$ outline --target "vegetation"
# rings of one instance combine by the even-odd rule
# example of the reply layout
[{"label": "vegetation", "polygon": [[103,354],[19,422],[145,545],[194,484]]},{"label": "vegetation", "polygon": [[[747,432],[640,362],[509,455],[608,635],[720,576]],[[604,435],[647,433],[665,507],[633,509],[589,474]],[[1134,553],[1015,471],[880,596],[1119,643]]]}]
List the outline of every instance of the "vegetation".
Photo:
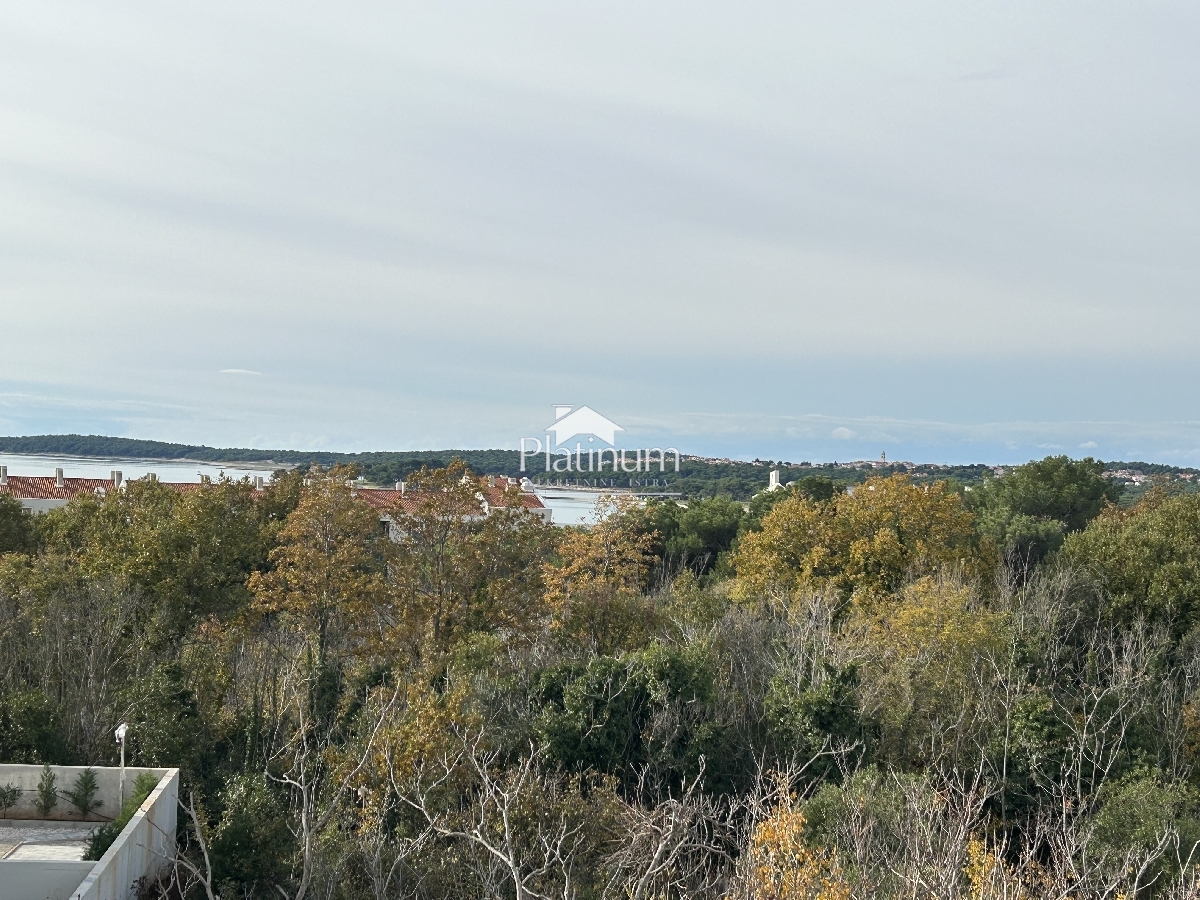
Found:
[{"label": "vegetation", "polygon": [[[404,507],[390,510],[388,528],[357,494],[355,468],[278,473],[262,494],[245,482],[217,481],[182,494],[147,479],[17,523],[16,540],[0,558],[0,750],[9,760],[88,765],[114,764],[113,727],[128,721],[131,764],[182,768],[183,798],[178,866],[159,890],[174,898],[697,898],[1188,898],[1200,888],[1200,495],[1159,487],[1128,506],[1098,462],[1050,458],[966,484],[907,472],[859,471],[854,483],[813,467],[786,488],[743,502],[725,493],[689,502],[606,500],[603,518],[589,528],[552,528],[517,507],[474,516],[476,484],[460,460],[410,473]],[[100,856],[154,785],[148,781],[96,835],[90,856]]]},{"label": "vegetation", "polygon": [[63,794],[72,804],[76,809],[81,818],[86,819],[90,814],[103,805],[102,801],[97,799],[98,787],[97,779],[95,770],[89,767],[79,773],[71,789]]},{"label": "vegetation", "polygon": [[58,803],[57,784],[57,778],[49,763],[45,763],[36,790],[35,808],[43,819],[47,818]]},{"label": "vegetation", "polygon": [[[755,459],[751,461],[683,456],[678,473],[674,472],[613,476],[609,472],[597,486],[598,475],[520,471],[520,455],[514,450],[387,451],[355,453],[211,447],[91,435],[42,435],[19,437],[0,437],[0,453],[56,455],[103,458],[190,460],[221,464],[246,464],[305,469],[311,466],[353,465],[367,482],[382,487],[407,479],[422,469],[444,468],[457,458],[475,471],[514,477],[527,476],[541,483],[574,485],[584,481],[595,486],[674,494],[687,498],[712,498],[724,495],[739,501],[750,501],[766,487],[769,469],[778,468],[785,483],[825,483],[842,490],[871,478],[905,474],[920,482],[945,481],[960,487],[974,487],[993,477],[993,467],[986,465],[947,465],[876,461],[817,463]],[[1110,462],[1098,465],[1115,487],[1124,488],[1123,501],[1129,506],[1155,485],[1180,494],[1200,491],[1200,470],[1140,462]],[[5,509],[0,505],[0,553],[5,551]]]},{"label": "vegetation", "polygon": [[155,788],[159,780],[152,772],[142,772],[137,776],[132,787],[132,794],[124,801],[116,818],[100,826],[90,834],[83,858],[87,860],[99,860],[113,843]]},{"label": "vegetation", "polygon": [[0,786],[0,817],[6,817],[8,809],[12,808],[19,802],[20,794],[20,788],[10,783]]}]

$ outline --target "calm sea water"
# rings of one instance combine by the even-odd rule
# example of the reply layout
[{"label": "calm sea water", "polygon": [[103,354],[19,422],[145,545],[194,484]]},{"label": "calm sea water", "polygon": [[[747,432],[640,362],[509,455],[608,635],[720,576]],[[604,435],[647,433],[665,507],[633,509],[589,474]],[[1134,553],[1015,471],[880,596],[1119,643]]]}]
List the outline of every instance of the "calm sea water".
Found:
[{"label": "calm sea water", "polygon": [[[155,473],[160,480],[170,482],[199,482],[201,474],[215,479],[223,475],[235,479],[258,476],[269,477],[273,466],[232,465],[228,466],[197,462],[115,458],[106,459],[32,455],[0,454],[0,465],[7,466],[10,475],[31,476],[54,476],[56,468],[63,468],[65,477],[108,478],[111,470],[120,470],[125,480],[138,479],[149,473]],[[596,503],[601,494],[557,488],[541,488],[538,495],[553,512],[553,523],[563,525],[579,524],[594,519]]]}]

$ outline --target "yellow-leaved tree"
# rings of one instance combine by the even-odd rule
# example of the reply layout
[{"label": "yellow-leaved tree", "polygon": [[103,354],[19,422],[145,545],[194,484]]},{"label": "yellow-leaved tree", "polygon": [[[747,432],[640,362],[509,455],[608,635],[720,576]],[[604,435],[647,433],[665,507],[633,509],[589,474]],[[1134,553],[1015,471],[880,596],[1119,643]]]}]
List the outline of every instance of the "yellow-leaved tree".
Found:
[{"label": "yellow-leaved tree", "polygon": [[802,811],[787,802],[757,825],[752,832],[743,875],[744,893],[751,900],[850,900],[850,888],[840,870],[835,856],[824,849],[809,846],[805,838],[806,819]]},{"label": "yellow-leaved tree", "polygon": [[938,578],[926,576],[906,586],[896,595],[873,605],[870,610],[854,609],[843,636],[858,664],[863,712],[881,723],[881,751],[895,759],[916,764],[928,762],[931,754],[954,753],[987,717],[981,701],[980,679],[993,670],[989,663],[1007,647],[1007,614],[987,608],[970,585],[950,576]]},{"label": "yellow-leaved tree", "polygon": [[634,501],[605,497],[597,504],[597,521],[590,527],[563,529],[555,557],[543,567],[548,602],[554,615],[554,626],[564,636],[599,654],[609,654],[638,644],[653,624],[654,606],[643,594],[651,559],[650,550],[654,536],[639,529]]},{"label": "yellow-leaved tree", "polygon": [[422,470],[410,476],[406,496],[390,510],[392,538],[387,547],[390,588],[395,602],[393,627],[387,632],[393,651],[406,647],[415,659],[443,653],[473,634],[499,632],[510,635],[531,634],[544,625],[544,595],[541,564],[550,541],[549,526],[522,506],[520,489],[510,484],[503,505],[484,511],[481,483],[458,459],[445,469]]},{"label": "yellow-leaved tree", "polygon": [[955,571],[971,577],[984,573],[995,554],[981,543],[973,526],[972,516],[952,489],[942,482],[920,486],[903,474],[885,478],[873,478],[856,487],[853,493],[837,494],[827,501],[814,501],[798,494],[779,503],[763,520],[761,530],[744,535],[731,559],[737,576],[731,594],[741,602],[790,601],[800,590],[833,591],[865,607],[898,590],[908,581],[921,576]]},{"label": "yellow-leaved tree", "polygon": [[318,669],[323,669],[336,639],[354,641],[370,630],[385,596],[385,576],[380,549],[379,515],[355,496],[351,486],[355,471],[348,467],[336,466],[327,471],[314,470],[305,483],[298,506],[288,517],[279,534],[279,544],[270,552],[270,570],[250,576],[249,587],[255,598],[255,609],[261,616],[283,616],[306,636]]}]

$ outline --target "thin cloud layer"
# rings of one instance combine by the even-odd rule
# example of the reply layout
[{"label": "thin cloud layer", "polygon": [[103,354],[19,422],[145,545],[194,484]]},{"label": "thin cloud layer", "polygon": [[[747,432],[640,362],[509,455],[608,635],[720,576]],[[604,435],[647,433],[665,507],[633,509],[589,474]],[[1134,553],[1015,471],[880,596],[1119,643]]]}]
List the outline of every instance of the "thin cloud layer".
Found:
[{"label": "thin cloud layer", "polygon": [[[1194,426],[1198,197],[1194,100],[1200,13],[1184,3],[1141,8],[1020,4],[993,9],[837,4],[820,11],[777,2],[688,11],[662,5],[501,4],[487,8],[293,5],[286,16],[236,3],[152,7],[16,3],[0,12],[0,271],[12,341],[0,363],[0,392],[43,400],[0,404],[0,426],[10,431],[84,430],[205,443],[379,447],[511,446],[563,398],[650,423],[687,451],[811,458],[912,450],[961,460],[1040,455],[1039,444],[1200,463]],[[769,424],[823,416],[820,434]],[[250,395],[240,375],[265,372]],[[1077,421],[1119,423],[1087,431]]]}]

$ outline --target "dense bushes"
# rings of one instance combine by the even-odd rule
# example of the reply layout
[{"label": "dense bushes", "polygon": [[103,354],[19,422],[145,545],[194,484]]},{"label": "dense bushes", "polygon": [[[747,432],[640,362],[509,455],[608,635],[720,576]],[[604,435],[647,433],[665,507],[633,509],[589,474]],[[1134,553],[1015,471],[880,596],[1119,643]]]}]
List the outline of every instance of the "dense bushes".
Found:
[{"label": "dense bushes", "polygon": [[464,519],[476,488],[459,465],[411,479],[419,504],[396,511],[389,541],[344,470],[280,479],[258,500],[244,484],[218,483],[181,495],[148,481],[17,524],[26,534],[0,560],[0,756],[19,762],[113,763],[112,727],[128,721],[131,764],[181,766],[187,802],[184,879],[171,896],[380,898],[397,897],[1050,897],[1182,895],[1194,885],[1200,811],[1200,502],[1153,493],[1122,512],[1096,464],[1051,457],[966,493],[900,476],[871,479],[848,492],[815,478],[741,505],[723,497],[687,505],[613,503],[604,522],[588,529],[552,529],[519,512]]}]

